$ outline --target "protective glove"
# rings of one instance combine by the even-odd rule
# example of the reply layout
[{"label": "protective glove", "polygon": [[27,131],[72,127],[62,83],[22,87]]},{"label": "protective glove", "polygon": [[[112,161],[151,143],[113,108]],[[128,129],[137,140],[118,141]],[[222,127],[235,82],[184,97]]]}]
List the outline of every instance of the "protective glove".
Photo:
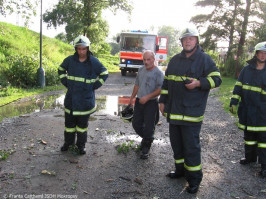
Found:
[{"label": "protective glove", "polygon": [[231,105],[229,109],[229,110],[232,114],[236,114],[237,110],[237,106],[235,105]]}]

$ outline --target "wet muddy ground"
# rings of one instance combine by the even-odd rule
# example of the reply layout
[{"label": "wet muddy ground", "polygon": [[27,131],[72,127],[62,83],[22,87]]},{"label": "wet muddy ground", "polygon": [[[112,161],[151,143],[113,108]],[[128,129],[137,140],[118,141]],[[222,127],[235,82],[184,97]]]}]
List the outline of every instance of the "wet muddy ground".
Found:
[{"label": "wet muddy ground", "polygon": [[[107,113],[106,109],[102,109],[92,115],[92,119],[89,123],[87,154],[82,156],[77,155],[74,150],[64,153],[60,152],[60,147],[63,143],[64,115],[62,108],[52,109],[44,109],[40,111],[4,119],[0,124],[0,150],[9,150],[12,154],[5,160],[0,161],[0,198],[150,198],[184,198],[225,198],[266,198],[266,180],[259,177],[258,172],[261,168],[257,163],[246,166],[241,166],[238,161],[243,155],[243,134],[235,125],[236,119],[223,111],[222,106],[213,91],[209,98],[201,133],[202,161],[204,177],[198,193],[193,195],[185,192],[186,183],[185,179],[171,180],[164,176],[174,168],[173,156],[169,141],[168,125],[162,116],[159,124],[156,128],[156,139],[151,149],[151,157],[147,160],[139,159],[139,152],[134,149],[141,139],[135,133],[130,123],[125,123],[113,110]],[[120,101],[115,97],[124,96],[130,96],[134,85],[135,75],[130,73],[124,78],[119,73],[110,75],[105,85],[96,92],[98,99],[112,97],[113,102]],[[119,105],[115,104],[115,110],[119,111]],[[104,103],[99,103],[104,107],[109,107]],[[60,90],[60,94],[65,92]]]}]

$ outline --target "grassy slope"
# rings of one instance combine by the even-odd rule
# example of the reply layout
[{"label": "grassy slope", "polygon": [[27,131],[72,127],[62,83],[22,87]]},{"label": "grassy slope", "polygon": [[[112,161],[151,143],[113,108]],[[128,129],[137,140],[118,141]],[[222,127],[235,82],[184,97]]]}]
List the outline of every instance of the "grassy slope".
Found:
[{"label": "grassy slope", "polygon": [[[30,30],[26,28],[17,26],[2,22],[0,22],[0,86],[1,84],[1,68],[6,65],[8,66],[7,58],[10,56],[21,55],[34,55],[39,60],[40,42],[40,34]],[[73,46],[56,39],[43,36],[43,61],[53,63],[54,66],[58,67],[65,57],[74,53]],[[43,92],[51,90],[62,89],[62,87],[58,86],[50,86],[43,89],[38,88],[28,89],[24,89],[11,87],[0,89],[0,106],[21,98],[31,96],[35,94],[39,94]],[[99,56],[99,60],[106,66],[109,72],[116,72],[120,70],[116,65],[119,61],[118,57],[116,57],[109,55],[105,55],[103,56]]]}]

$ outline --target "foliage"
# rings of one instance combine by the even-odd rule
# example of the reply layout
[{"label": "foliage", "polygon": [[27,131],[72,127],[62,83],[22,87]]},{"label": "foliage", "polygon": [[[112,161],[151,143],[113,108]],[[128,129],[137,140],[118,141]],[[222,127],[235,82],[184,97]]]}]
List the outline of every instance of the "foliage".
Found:
[{"label": "foliage", "polygon": [[128,0],[108,0],[104,1],[92,0],[63,0],[58,2],[51,11],[47,11],[44,15],[44,22],[48,23],[48,27],[54,26],[55,27],[65,24],[66,28],[65,29],[67,34],[66,36],[69,43],[78,35],[86,35],[90,39],[92,43],[98,44],[100,42],[104,41],[108,34],[109,28],[106,20],[102,19],[102,10],[109,8],[115,13],[118,9],[131,13],[132,8]]},{"label": "foliage", "polygon": [[236,79],[232,78],[224,77],[222,79],[222,83],[217,91],[216,93],[215,91],[215,95],[219,97],[219,100],[223,103],[223,107],[226,112],[229,112],[229,107],[233,89],[236,82]]},{"label": "foliage", "polygon": [[9,15],[11,14],[15,12],[15,13],[20,15],[21,17],[25,19],[25,26],[28,26],[32,15],[36,16],[36,9],[38,0],[0,0],[0,14],[4,16],[6,16],[8,13]]},{"label": "foliage", "polygon": [[[259,0],[249,1],[251,0],[246,0],[246,3],[240,0],[217,0],[213,1],[207,0],[201,0],[196,2],[196,6],[203,7],[212,7],[213,9],[211,13],[207,14],[203,14],[197,15],[191,18],[191,22],[197,24],[198,28],[204,28],[204,32],[200,35],[203,39],[202,46],[206,49],[215,49],[218,41],[223,42],[228,42],[229,44],[227,55],[230,56],[232,51],[236,52],[237,47],[238,48],[240,42],[240,37],[242,34],[242,40],[245,41],[245,33],[248,33],[250,35],[261,35],[261,30],[265,27],[265,3]],[[251,3],[250,8],[245,5]],[[263,38],[257,38],[257,41],[259,41]],[[252,22],[253,17],[255,19]]]},{"label": "foliage", "polygon": [[0,162],[2,160],[6,160],[10,155],[14,153],[14,150],[7,149],[9,150],[0,150]]},{"label": "foliage", "polygon": [[118,72],[120,71],[119,66],[118,68],[119,62],[119,57],[117,56],[100,54],[101,55],[97,56],[101,63],[107,68],[109,73]]},{"label": "foliage", "polygon": [[174,28],[175,27],[169,26],[160,26],[158,32],[158,36],[161,36],[168,37],[168,57],[171,57],[179,52],[181,52],[181,47],[177,44],[179,44],[179,31]]},{"label": "foliage", "polygon": [[[39,55],[40,43],[39,34],[32,31],[26,28],[12,25],[5,23],[0,23],[0,29],[1,33],[0,38],[0,77],[4,77],[0,81],[0,85],[5,86],[10,85],[20,87],[30,87],[37,86],[37,70],[40,66],[39,59]],[[42,65],[45,71],[46,79],[46,85],[54,85],[55,83],[59,83],[57,72],[58,67],[64,58],[68,55],[73,53],[73,47],[58,40],[49,38],[44,36],[43,39],[43,46]]]},{"label": "foliage", "polygon": [[136,151],[139,149],[138,145],[134,144],[134,141],[130,140],[132,141],[125,142],[121,144],[118,145],[117,148],[118,153],[128,153],[130,149],[132,149]]},{"label": "foliage", "polygon": [[64,89],[64,86],[60,84],[61,85],[52,86],[48,86],[44,88],[37,88],[27,89],[11,87],[7,87],[0,89],[0,106],[2,106],[17,100],[21,98],[29,97],[33,95],[39,94],[50,91],[56,90],[60,90]]}]

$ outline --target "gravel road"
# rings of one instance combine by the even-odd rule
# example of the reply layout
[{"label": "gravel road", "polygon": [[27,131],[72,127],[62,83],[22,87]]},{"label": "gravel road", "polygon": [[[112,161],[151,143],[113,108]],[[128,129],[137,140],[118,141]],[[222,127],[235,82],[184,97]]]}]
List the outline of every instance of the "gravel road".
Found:
[{"label": "gravel road", "polygon": [[[138,198],[149,199],[158,198],[173,199],[180,198],[185,199],[196,198],[209,199],[216,198],[221,199],[242,198],[266,198],[266,180],[259,177],[258,172],[261,168],[257,163],[246,166],[240,166],[239,159],[244,155],[243,140],[243,134],[236,126],[236,119],[222,110],[222,106],[214,92],[210,94],[201,133],[203,175],[203,181],[197,194],[189,194],[185,192],[186,183],[185,179],[171,180],[165,176],[169,171],[174,169],[174,163],[173,156],[169,141],[168,126],[164,117],[160,117],[160,124],[156,127],[155,140],[151,149],[151,157],[147,160],[139,160],[140,153],[132,148],[142,140],[135,133],[130,123],[125,123],[116,115],[107,114],[100,111],[93,114],[92,119],[89,123],[87,154],[82,156],[76,155],[74,151],[63,153],[59,151],[63,142],[64,114],[62,109],[45,110],[4,120],[0,124],[0,149],[12,150],[12,154],[5,160],[0,161],[0,198],[81,198],[99,198],[103,199],[118,198]],[[110,75],[105,85],[97,91],[97,98],[108,95],[113,96],[129,96],[133,89],[135,74],[128,74],[124,78],[118,72]],[[123,144],[129,151],[124,153],[119,153],[119,147]]]}]

